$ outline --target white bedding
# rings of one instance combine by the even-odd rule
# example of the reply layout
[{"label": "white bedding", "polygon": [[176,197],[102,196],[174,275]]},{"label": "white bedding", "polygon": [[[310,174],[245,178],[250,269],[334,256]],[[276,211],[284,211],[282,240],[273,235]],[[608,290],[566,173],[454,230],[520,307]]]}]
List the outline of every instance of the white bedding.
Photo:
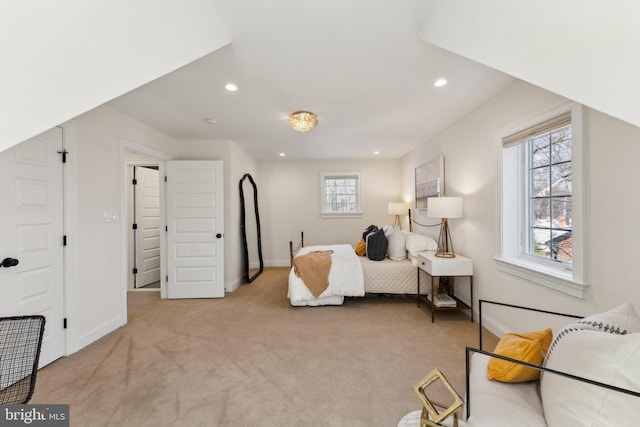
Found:
[{"label": "white bedding", "polygon": [[[365,292],[370,293],[393,294],[417,294],[417,269],[408,258],[400,261],[396,261],[386,258],[381,261],[374,261],[370,260],[366,257],[359,257],[363,268],[365,285]],[[425,288],[422,293],[427,293]]]},{"label": "white bedding", "polygon": [[295,256],[303,255],[315,251],[333,250],[331,257],[332,264],[329,274],[329,284],[327,288],[318,298],[314,298],[304,282],[297,276],[292,268],[289,275],[289,281],[288,296],[292,305],[296,306],[337,305],[343,304],[344,296],[361,296],[365,294],[363,269],[362,265],[352,246],[347,244],[339,245],[310,246],[301,248]]}]

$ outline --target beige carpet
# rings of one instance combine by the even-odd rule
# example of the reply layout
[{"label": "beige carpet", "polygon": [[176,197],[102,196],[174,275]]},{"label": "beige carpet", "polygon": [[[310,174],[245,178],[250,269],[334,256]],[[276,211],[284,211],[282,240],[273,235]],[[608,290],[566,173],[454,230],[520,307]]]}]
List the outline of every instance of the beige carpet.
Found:
[{"label": "beige carpet", "polygon": [[[184,300],[160,300],[157,292],[133,292],[129,294],[129,324],[77,353],[57,361],[39,371],[33,403],[70,403],[71,426],[279,426],[396,426],[402,415],[422,407],[411,387],[434,368],[439,368],[464,396],[464,346],[477,344],[477,326],[461,313],[452,312],[438,313],[433,325],[426,306],[417,307],[414,298],[373,296],[347,300],[342,307],[291,307],[286,297],[288,268],[269,268],[253,284],[246,284],[222,299]],[[486,347],[491,349],[497,339],[487,333]]]}]

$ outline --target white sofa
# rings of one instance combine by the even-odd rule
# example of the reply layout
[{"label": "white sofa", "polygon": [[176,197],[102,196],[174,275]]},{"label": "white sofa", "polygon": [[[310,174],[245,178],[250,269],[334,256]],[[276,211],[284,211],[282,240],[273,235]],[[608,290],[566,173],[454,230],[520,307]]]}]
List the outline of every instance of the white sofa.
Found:
[{"label": "white sofa", "polygon": [[[490,356],[467,349],[473,353],[467,378],[468,386],[467,404],[470,414],[465,423],[470,427],[499,427],[503,426],[534,427],[558,427],[603,426],[620,427],[640,425],[640,320],[629,303],[606,312],[587,317],[569,324],[555,334],[543,365],[541,380],[521,383],[506,383],[487,380],[487,366]],[[614,390],[556,374],[551,371],[559,371],[625,390]]]}]

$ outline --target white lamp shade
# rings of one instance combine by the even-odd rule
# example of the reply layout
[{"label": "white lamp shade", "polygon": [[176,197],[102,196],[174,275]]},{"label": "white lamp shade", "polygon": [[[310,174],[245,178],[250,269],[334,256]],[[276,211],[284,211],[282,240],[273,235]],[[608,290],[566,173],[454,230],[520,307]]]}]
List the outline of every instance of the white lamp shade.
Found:
[{"label": "white lamp shade", "polygon": [[388,205],[388,214],[391,215],[407,215],[408,211],[408,204],[403,202],[389,202]]},{"label": "white lamp shade", "polygon": [[463,215],[463,201],[462,197],[431,197],[427,199],[427,213],[429,217],[438,218],[461,218]]}]

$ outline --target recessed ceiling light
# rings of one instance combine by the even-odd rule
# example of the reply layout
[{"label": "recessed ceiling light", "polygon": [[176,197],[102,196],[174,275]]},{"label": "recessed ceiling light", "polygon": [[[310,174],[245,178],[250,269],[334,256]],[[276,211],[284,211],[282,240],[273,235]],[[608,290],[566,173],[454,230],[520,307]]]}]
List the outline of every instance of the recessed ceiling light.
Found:
[{"label": "recessed ceiling light", "polygon": [[380,153],[380,151],[374,151],[373,154],[375,155],[379,155]]},{"label": "recessed ceiling light", "polygon": [[438,79],[432,84],[436,87],[442,87],[446,85],[448,83],[446,79]]},{"label": "recessed ceiling light", "polygon": [[225,88],[227,91],[234,92],[238,90],[238,88],[236,84],[232,83],[227,83],[225,86]]},{"label": "recessed ceiling light", "polygon": [[284,153],[280,153],[279,155],[280,157],[284,157],[287,155]]},{"label": "recessed ceiling light", "polygon": [[218,121],[214,119],[208,118],[210,119],[206,119],[206,123],[210,125],[213,125],[218,123]]}]

